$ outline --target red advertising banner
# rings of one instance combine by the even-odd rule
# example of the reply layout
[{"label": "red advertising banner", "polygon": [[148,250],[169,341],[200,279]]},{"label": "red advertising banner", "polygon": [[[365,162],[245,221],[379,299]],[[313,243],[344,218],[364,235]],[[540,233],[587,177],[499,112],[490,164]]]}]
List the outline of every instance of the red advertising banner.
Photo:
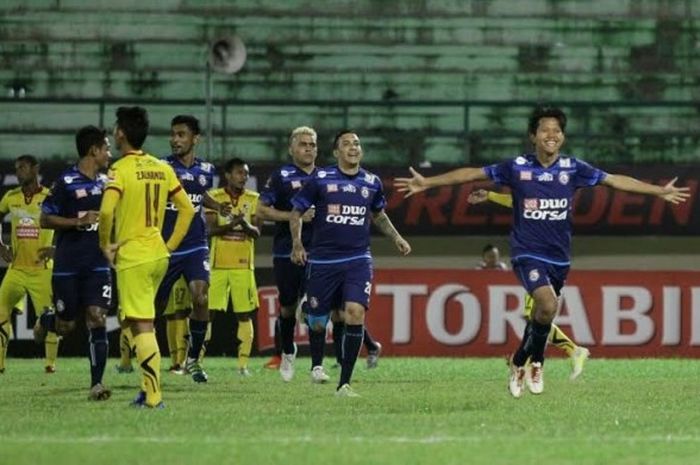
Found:
[{"label": "red advertising banner", "polygon": [[[522,313],[524,292],[512,273],[499,271],[455,270],[376,270],[370,310],[367,315],[367,325],[374,338],[383,343],[383,355],[410,356],[503,356],[513,351],[517,346],[525,324]],[[556,322],[574,341],[591,349],[594,357],[700,357],[700,272],[572,271],[562,294],[562,306]],[[277,305],[275,288],[266,287],[260,289],[261,305],[258,315],[258,349],[272,347],[272,337]],[[297,342],[303,344],[308,343],[305,330],[298,329]],[[550,347],[547,355],[561,355]]]},{"label": "red advertising banner", "polygon": [[[691,196],[686,203],[674,206],[656,197],[630,194],[599,186],[594,188],[578,189],[572,209],[575,234],[610,235],[695,235],[700,233],[700,202],[697,195],[700,184],[700,166],[681,166],[668,164],[612,167],[600,167],[611,173],[625,174],[659,185],[665,184],[674,177],[678,177],[677,185],[690,187]],[[393,188],[393,179],[398,176],[403,177],[409,175],[407,167],[389,166],[367,166],[370,170],[381,177],[387,197],[386,211],[402,235],[501,235],[510,232],[511,214],[509,209],[492,204],[470,205],[467,201],[468,194],[477,188],[500,189],[491,182],[484,182],[442,187],[415,195],[407,199]],[[42,161],[41,172],[43,184],[49,186],[59,173],[68,166],[64,161]],[[13,161],[0,161],[0,195],[16,184]],[[254,165],[251,174],[251,184],[261,187],[276,166],[268,165]],[[447,171],[450,167],[423,169],[422,174],[431,175]],[[219,183],[216,175],[215,186]]]}]

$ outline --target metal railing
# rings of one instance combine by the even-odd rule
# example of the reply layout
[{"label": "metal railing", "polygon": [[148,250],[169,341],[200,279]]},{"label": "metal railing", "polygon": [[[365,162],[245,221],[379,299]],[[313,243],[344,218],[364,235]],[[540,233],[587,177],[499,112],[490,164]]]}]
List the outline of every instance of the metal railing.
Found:
[{"label": "metal railing", "polygon": [[[382,100],[272,100],[214,99],[212,105],[219,119],[213,122],[212,134],[223,153],[228,153],[238,139],[249,137],[261,137],[269,139],[276,148],[275,153],[284,156],[288,129],[293,127],[296,120],[307,121],[332,109],[335,116],[333,127],[327,127],[328,121],[319,121],[317,129],[320,135],[329,135],[342,128],[354,128],[364,137],[374,137],[384,141],[399,138],[409,138],[400,146],[419,145],[441,137],[460,149],[459,163],[473,163],[493,160],[493,148],[505,150],[509,154],[527,145],[526,133],[527,113],[539,103],[534,101],[404,101]],[[584,102],[578,101],[549,102],[561,107],[568,113],[571,122],[567,130],[568,148],[587,154],[593,151],[610,155],[606,162],[645,162],[635,151],[658,146],[660,157],[650,157],[646,162],[673,161],[674,157],[668,154],[669,149],[688,149],[688,157],[679,160],[686,163],[700,163],[698,145],[700,141],[700,104],[685,101],[647,102],[615,101]],[[110,126],[113,118],[111,107],[122,105],[140,105],[150,109],[157,107],[192,108],[193,113],[204,114],[204,99],[74,98],[17,98],[1,97],[0,107],[10,111],[17,106],[44,106],[47,112],[59,105],[94,107],[95,122],[102,127]],[[364,126],[358,123],[374,113],[401,117],[403,111],[410,108],[419,109],[443,109],[462,119],[458,124],[451,124],[449,129],[428,123],[421,127],[392,127],[388,124],[372,124]],[[229,114],[239,107],[273,107],[279,109],[290,109],[290,128],[238,128],[229,120]],[[616,115],[615,111],[657,111],[660,118],[692,118],[688,125],[675,129],[653,130],[649,128],[634,127],[634,114]],[[4,114],[0,125],[0,135],[73,135],[74,129],[39,124],[18,126],[13,124],[12,115]],[[419,146],[417,150],[409,150],[409,158],[401,157],[402,162],[420,163],[422,157]],[[499,122],[499,116],[510,114],[511,119],[517,116],[519,124]],[[593,124],[612,117],[617,123],[608,128]],[[154,127],[151,134],[164,135],[168,133],[168,127]],[[299,109],[307,109],[306,118],[299,118]]]}]

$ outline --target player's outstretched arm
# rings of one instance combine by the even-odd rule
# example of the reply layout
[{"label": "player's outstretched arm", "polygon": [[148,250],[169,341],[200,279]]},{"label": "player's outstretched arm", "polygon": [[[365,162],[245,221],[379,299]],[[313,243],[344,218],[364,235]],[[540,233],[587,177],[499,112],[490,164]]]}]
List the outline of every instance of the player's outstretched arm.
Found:
[{"label": "player's outstretched arm", "polygon": [[297,209],[293,209],[290,213],[290,219],[289,221],[292,240],[292,246],[291,261],[299,265],[304,265],[307,260],[307,254],[302,242],[301,236],[302,226],[302,217],[303,213]]},{"label": "player's outstretched arm", "polygon": [[676,187],[675,184],[677,177],[673,179],[664,186],[650,184],[625,175],[610,175],[606,176],[602,183],[612,188],[629,192],[657,196],[670,203],[677,204],[684,202],[690,197],[690,187]]},{"label": "player's outstretched arm", "polygon": [[509,194],[500,193],[483,189],[478,189],[470,193],[467,200],[471,204],[480,204],[489,201],[504,206],[508,208],[512,208],[513,202],[512,196]]},{"label": "player's outstretched arm", "polygon": [[173,231],[166,244],[169,251],[173,251],[177,249],[188,230],[191,222],[195,214],[194,208],[189,198],[183,189],[180,189],[170,197],[176,207],[178,212]]},{"label": "player's outstretched arm", "polygon": [[392,240],[399,251],[403,256],[408,255],[411,251],[411,246],[398,232],[384,210],[382,210],[373,214],[373,222],[375,225],[382,233],[384,235]]},{"label": "player's outstretched arm", "polygon": [[88,211],[77,217],[69,218],[42,212],[40,216],[40,226],[44,229],[73,229],[98,223],[100,212],[98,211]]},{"label": "player's outstretched arm", "polygon": [[399,192],[403,192],[405,198],[431,188],[446,185],[452,185],[475,181],[489,179],[482,168],[461,168],[438,175],[430,177],[423,176],[411,167],[409,168],[412,178],[395,178],[394,185]]}]

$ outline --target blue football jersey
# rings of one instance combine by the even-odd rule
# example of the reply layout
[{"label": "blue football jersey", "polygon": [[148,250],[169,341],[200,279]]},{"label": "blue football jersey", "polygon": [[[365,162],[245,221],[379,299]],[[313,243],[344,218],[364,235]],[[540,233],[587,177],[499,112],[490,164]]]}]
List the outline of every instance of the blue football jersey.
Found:
[{"label": "blue football jersey", "polygon": [[[42,213],[50,215],[54,215],[69,218],[76,218],[82,216],[88,211],[99,211],[101,203],[104,187],[107,181],[107,176],[99,173],[94,180],[79,172],[77,166],[73,166],[61,174],[52,186],[48,195],[42,205]],[[54,257],[54,274],[74,274],[80,271],[100,271],[109,270],[109,265],[99,246],[98,229],[98,223],[70,229],[57,229],[55,233],[56,243],[56,249]]]},{"label": "blue football jersey", "polygon": [[[281,211],[291,211],[293,207],[291,200],[294,195],[301,190],[304,184],[316,174],[318,167],[309,174],[292,164],[287,164],[275,171],[267,181],[263,190],[260,195],[260,202]],[[275,223],[275,232],[273,242],[273,257],[286,258],[290,257],[292,246],[292,241],[288,221],[284,221]],[[302,230],[302,241],[305,247],[310,246],[312,234],[312,223],[303,223]]]},{"label": "blue football jersey", "polygon": [[[195,215],[190,225],[189,229],[175,253],[184,253],[208,247],[206,227],[202,205],[204,196],[213,185],[214,166],[195,157],[193,165],[188,168],[183,165],[176,156],[172,155],[163,160],[171,165],[194,207]],[[162,235],[165,240],[169,238],[173,231],[177,215],[177,207],[171,202],[167,203],[163,225]]]},{"label": "blue football jersey", "polygon": [[597,185],[605,179],[607,173],[575,158],[562,155],[551,165],[545,168],[540,164],[534,154],[526,154],[510,160],[484,167],[485,172],[495,183],[510,186],[513,199],[513,223],[510,241],[512,258],[528,257],[559,265],[568,265],[570,261],[570,250],[574,193],[579,188]]},{"label": "blue football jersey", "polygon": [[330,263],[370,257],[370,233],[371,213],[383,210],[386,202],[381,181],[379,177],[363,169],[353,176],[344,174],[336,165],[318,170],[292,199],[293,208],[304,212],[308,207],[315,206],[316,212],[312,223],[313,229],[309,258],[309,263]]}]

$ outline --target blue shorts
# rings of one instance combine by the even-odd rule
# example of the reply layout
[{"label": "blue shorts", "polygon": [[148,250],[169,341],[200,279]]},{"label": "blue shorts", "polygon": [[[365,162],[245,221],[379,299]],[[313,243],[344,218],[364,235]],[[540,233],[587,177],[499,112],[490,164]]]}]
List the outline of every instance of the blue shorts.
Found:
[{"label": "blue shorts", "polygon": [[90,306],[96,306],[107,310],[111,309],[113,291],[111,273],[108,269],[104,271],[88,271],[71,275],[52,276],[53,299],[57,317],[65,321],[74,321],[79,311]]},{"label": "blue shorts", "polygon": [[335,309],[343,309],[344,302],[355,302],[363,305],[367,311],[369,303],[373,273],[371,260],[363,258],[346,262],[327,264],[308,264],[306,300],[304,304],[304,312],[313,316],[326,315]]},{"label": "blue shorts", "polygon": [[273,260],[273,269],[275,281],[278,289],[280,305],[285,307],[290,306],[298,302],[305,293],[306,283],[306,267],[295,264],[291,262],[290,258],[275,257]]},{"label": "blue shorts", "polygon": [[569,270],[569,265],[557,265],[536,259],[532,258],[516,258],[511,261],[513,266],[513,270],[521,283],[526,290],[530,294],[539,287],[551,285],[558,297],[565,283]]},{"label": "blue shorts", "polygon": [[209,283],[210,277],[209,250],[204,248],[181,254],[172,254],[169,260],[169,265],[166,274],[161,283],[156,296],[156,302],[167,302],[174,284],[182,275],[188,284],[193,281],[201,280]]}]

